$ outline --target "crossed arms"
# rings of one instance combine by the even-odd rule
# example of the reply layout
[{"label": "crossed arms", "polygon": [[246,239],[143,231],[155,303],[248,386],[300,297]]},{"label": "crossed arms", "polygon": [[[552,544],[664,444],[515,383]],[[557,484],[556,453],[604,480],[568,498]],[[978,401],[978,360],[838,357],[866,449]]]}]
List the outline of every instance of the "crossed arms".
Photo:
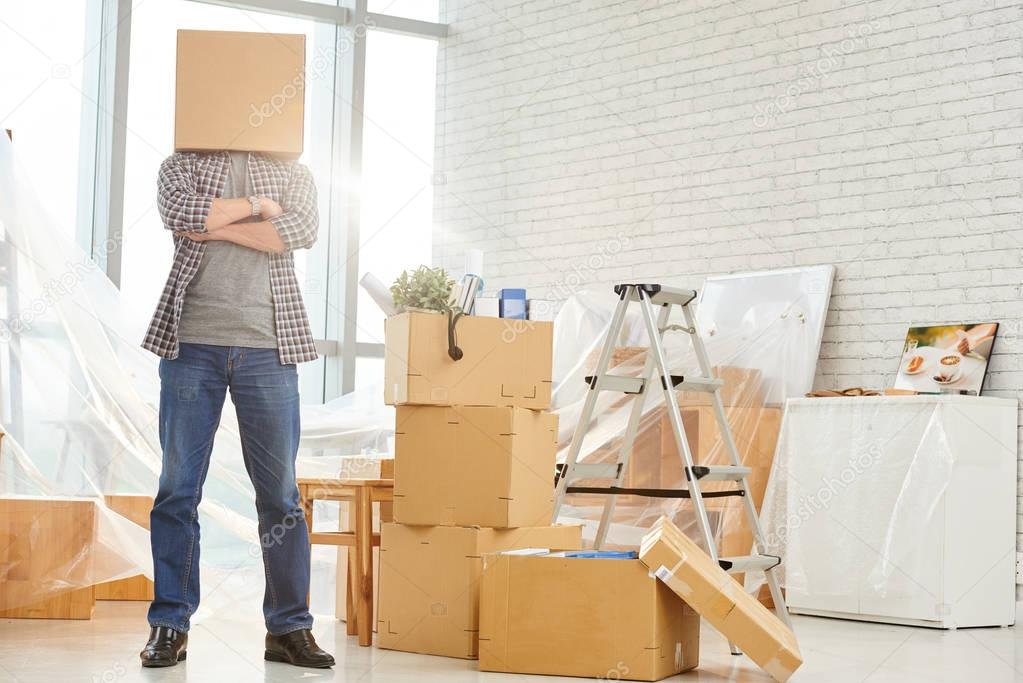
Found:
[{"label": "crossed arms", "polygon": [[268,253],[279,253],[312,246],[317,236],[318,220],[315,185],[307,168],[300,164],[294,164],[281,204],[265,197],[260,198],[262,220],[257,222],[238,223],[251,216],[251,206],[248,198],[226,199],[198,192],[194,171],[178,154],[163,161],[159,173],[157,203],[165,227],[193,241],[223,240]]}]

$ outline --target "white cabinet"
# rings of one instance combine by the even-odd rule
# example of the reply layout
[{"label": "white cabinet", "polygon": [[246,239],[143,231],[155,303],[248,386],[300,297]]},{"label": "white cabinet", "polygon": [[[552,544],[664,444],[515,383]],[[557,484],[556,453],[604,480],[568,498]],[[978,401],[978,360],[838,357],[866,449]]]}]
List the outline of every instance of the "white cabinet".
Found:
[{"label": "white cabinet", "polygon": [[792,612],[944,628],[1007,625],[1014,623],[1017,443],[1017,405],[1016,400],[966,396],[917,396],[790,399],[787,404],[773,470],[761,514],[772,553],[781,555],[788,604]]}]

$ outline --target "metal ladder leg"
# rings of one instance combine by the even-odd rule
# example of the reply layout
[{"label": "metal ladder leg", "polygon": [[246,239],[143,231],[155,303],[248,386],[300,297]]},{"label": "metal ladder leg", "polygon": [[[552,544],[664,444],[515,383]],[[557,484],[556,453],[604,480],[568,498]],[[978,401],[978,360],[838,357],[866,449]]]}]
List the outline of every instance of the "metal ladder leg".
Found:
[{"label": "metal ladder leg", "polygon": [[[586,432],[588,429],[599,392],[591,387],[587,392],[579,419],[574,431],[570,448],[560,477],[556,487],[552,523],[556,523],[567,491],[568,484],[571,480]],[[598,377],[606,373],[614,348],[623,325],[628,304],[628,299],[623,297],[619,302],[612,317],[594,375]]]},{"label": "metal ladder leg", "polygon": [[[662,380],[665,399],[670,421],[685,472],[691,472],[694,465],[693,459],[681,420],[681,413],[670,373],[660,340],[653,310],[653,303],[647,298],[641,295],[640,303],[651,344],[649,353],[653,356],[656,368]],[[704,538],[708,553],[714,562],[718,562],[718,554],[712,531],[700,488],[699,480],[695,477],[690,477],[688,483],[691,499],[696,509],[698,525]]]},{"label": "metal ladder leg", "polygon": [[[743,492],[743,504],[754,539],[754,547],[758,553],[766,553],[767,549],[765,538],[749,487],[747,479],[743,477],[739,482]],[[720,395],[716,390],[711,397],[717,423],[731,461],[734,466],[741,466],[741,461]],[[691,341],[703,375],[707,377],[711,377],[712,367],[702,340],[696,332],[695,318],[688,304],[682,307],[686,323],[693,332]],[[773,566],[763,572],[775,605],[775,610],[781,620],[791,629],[791,620],[777,581]]]},{"label": "metal ladder leg", "polygon": [[[620,446],[618,459],[619,467],[618,475],[614,482],[614,486],[621,486],[624,480],[646,401],[655,364],[652,354],[648,350],[640,378],[643,378],[643,391],[633,399],[627,427]],[[606,497],[600,523],[594,542],[594,549],[602,548],[608,534],[616,505],[617,495],[612,494]],[[670,313],[670,306],[664,306],[658,316],[657,327],[659,334],[658,339],[663,339],[663,330]],[[652,338],[651,345],[657,342]]]}]

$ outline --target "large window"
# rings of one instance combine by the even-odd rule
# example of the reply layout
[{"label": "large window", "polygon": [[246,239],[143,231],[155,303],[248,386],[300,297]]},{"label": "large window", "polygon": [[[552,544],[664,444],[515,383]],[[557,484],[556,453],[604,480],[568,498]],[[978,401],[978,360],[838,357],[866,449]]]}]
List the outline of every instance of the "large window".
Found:
[{"label": "large window", "polygon": [[[364,111],[363,166],[359,261],[360,278],[367,271],[388,284],[404,269],[430,263],[434,178],[433,163],[436,42],[413,37],[389,34],[371,34],[367,46],[366,90]],[[357,341],[364,342],[383,342],[383,314],[365,292],[359,291]],[[374,372],[375,364],[363,364],[369,372]]]},{"label": "large window", "polygon": [[370,12],[432,22],[438,21],[439,4],[438,0],[369,0],[368,7]]},{"label": "large window", "polygon": [[[260,0],[252,10],[243,2],[206,2],[199,0],[94,0],[80,4],[104,15],[97,73],[103,73],[94,98],[113,132],[96,138],[95,182],[88,186],[99,209],[77,210],[81,243],[91,248],[131,305],[147,313],[153,309],[171,265],[172,240],[160,224],[155,205],[156,176],[160,162],[173,151],[175,43],[177,28],[302,33],[307,40],[305,164],[310,167],[319,189],[321,225],[319,240],[314,249],[296,253],[296,264],[312,326],[324,359],[300,366],[304,401],[326,400],[345,390],[379,381],[382,373],[382,313],[353,287],[362,274],[370,271],[388,283],[403,269],[431,261],[434,100],[437,41],[447,32],[437,22],[438,0],[316,0]],[[53,26],[51,11],[33,10],[47,27],[33,34],[53,36],[55,45],[80,47],[86,33],[80,24],[73,36],[55,32],[86,17],[83,9]],[[80,178],[53,178],[48,184],[68,197],[65,221],[74,224],[74,190],[86,186]],[[59,148],[77,154],[77,140],[51,137],[39,143],[42,156]],[[51,107],[64,118],[77,120],[83,94],[76,90],[73,105],[59,101]],[[114,254],[96,253],[99,245],[113,245]],[[33,87],[27,76],[16,82],[22,90]],[[52,129],[70,130],[66,122],[52,124]],[[345,211],[352,202],[359,202],[359,211]],[[40,137],[51,132],[37,122]]]},{"label": "large window", "polygon": [[56,21],[51,3],[27,2],[5,2],[0,22],[0,129],[12,130],[16,154],[31,183],[44,197],[44,204],[71,238],[75,232],[79,185],[79,164],[82,127],[88,124],[88,117],[83,117],[83,101],[87,106],[96,93],[90,92],[86,65],[98,46],[98,31],[92,17],[87,16],[87,2],[61,3],[60,18]]}]

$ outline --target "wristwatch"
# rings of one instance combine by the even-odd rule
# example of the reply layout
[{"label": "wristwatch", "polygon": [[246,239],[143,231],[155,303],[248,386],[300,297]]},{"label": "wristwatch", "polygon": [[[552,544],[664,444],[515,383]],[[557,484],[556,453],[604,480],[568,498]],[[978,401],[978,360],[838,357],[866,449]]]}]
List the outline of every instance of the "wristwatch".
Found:
[{"label": "wristwatch", "polygon": [[261,205],[260,198],[255,196],[249,196],[248,199],[250,203],[251,207],[251,216],[261,216]]}]

